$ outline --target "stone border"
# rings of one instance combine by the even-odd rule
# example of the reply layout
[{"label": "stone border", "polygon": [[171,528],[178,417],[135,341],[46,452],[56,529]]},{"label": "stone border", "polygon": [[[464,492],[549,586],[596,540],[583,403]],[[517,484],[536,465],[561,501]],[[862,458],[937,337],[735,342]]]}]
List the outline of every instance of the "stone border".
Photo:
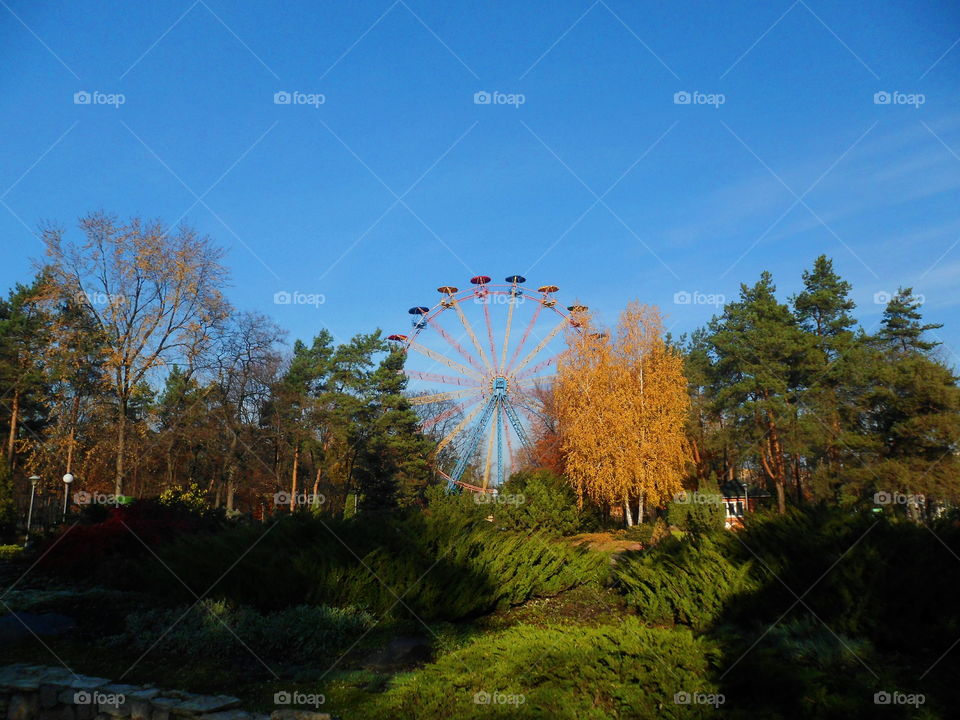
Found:
[{"label": "stone border", "polygon": [[239,708],[241,699],[225,695],[201,695],[175,690],[163,690],[147,685],[142,686],[112,683],[109,679],[76,674],[62,667],[16,664],[0,667],[0,720],[308,720],[330,720],[330,714],[290,709],[277,710],[270,714],[245,712]]}]

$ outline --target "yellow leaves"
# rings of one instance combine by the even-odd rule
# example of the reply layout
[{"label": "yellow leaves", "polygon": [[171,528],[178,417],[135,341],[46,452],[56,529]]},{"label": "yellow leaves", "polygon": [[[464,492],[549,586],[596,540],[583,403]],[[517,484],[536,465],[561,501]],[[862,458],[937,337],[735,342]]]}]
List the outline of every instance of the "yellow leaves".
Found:
[{"label": "yellow leaves", "polygon": [[648,503],[661,505],[679,491],[688,456],[684,427],[689,403],[681,358],[664,344],[662,319],[657,308],[632,302],[622,312],[615,330],[608,335],[600,333],[589,318],[578,332],[568,334],[569,351],[559,365],[554,395],[565,468],[581,500],[585,497],[593,501],[614,504],[644,496]]}]

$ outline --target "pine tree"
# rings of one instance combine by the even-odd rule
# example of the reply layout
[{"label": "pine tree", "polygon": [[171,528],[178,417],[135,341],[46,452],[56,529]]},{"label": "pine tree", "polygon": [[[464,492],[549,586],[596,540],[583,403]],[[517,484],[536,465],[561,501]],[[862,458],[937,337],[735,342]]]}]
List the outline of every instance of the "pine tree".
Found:
[{"label": "pine tree", "polygon": [[764,476],[776,492],[778,509],[782,513],[786,510],[785,487],[788,476],[788,450],[798,455],[799,447],[789,447],[791,439],[790,424],[797,419],[796,404],[804,375],[809,372],[812,360],[813,344],[787,306],[777,300],[771,274],[765,271],[754,286],[742,285],[739,300],[726,305],[722,315],[711,322],[709,339],[716,377],[715,397],[719,408],[727,415],[736,444],[747,458],[754,457]]},{"label": "pine tree", "polygon": [[[795,442],[796,450],[805,449],[808,453],[805,463],[814,474],[822,464],[827,475],[836,473],[842,460],[842,452],[847,440],[847,429],[853,425],[851,395],[845,392],[855,380],[864,359],[861,349],[863,342],[862,334],[855,333],[856,320],[851,316],[856,304],[848,297],[852,286],[834,271],[832,261],[822,254],[816,259],[812,270],[803,272],[803,290],[791,299],[794,313],[800,327],[813,338],[816,350],[812,355],[808,374],[800,380],[802,387],[794,419],[794,425],[803,437]],[[800,463],[799,455],[794,456],[794,467],[798,471]],[[799,472],[795,472],[796,478],[799,484]]]},{"label": "pine tree", "polygon": [[931,342],[924,339],[923,333],[941,328],[943,324],[923,324],[920,310],[921,302],[913,295],[912,288],[898,288],[897,293],[890,299],[884,311],[881,328],[877,337],[882,347],[897,350],[903,353],[914,352],[928,352],[940,344],[939,342]]}]

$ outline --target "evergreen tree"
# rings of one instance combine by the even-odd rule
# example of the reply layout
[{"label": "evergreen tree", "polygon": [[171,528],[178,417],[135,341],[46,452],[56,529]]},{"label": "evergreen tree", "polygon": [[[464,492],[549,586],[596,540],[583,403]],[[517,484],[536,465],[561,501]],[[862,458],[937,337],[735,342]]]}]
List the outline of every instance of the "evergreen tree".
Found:
[{"label": "evergreen tree", "polygon": [[[856,305],[849,297],[851,286],[834,271],[832,260],[821,254],[815,261],[812,270],[803,272],[803,290],[791,299],[795,316],[801,328],[813,338],[816,350],[812,356],[808,374],[801,381],[803,389],[794,423],[803,436],[797,444],[807,446],[810,452],[804,463],[812,474],[823,466],[823,474],[836,474],[842,460],[842,451],[848,439],[846,435],[853,422],[849,393],[844,393],[854,382],[864,358],[861,349],[864,337],[854,331],[856,321],[851,314]],[[800,457],[794,457],[795,478],[799,482]]]},{"label": "evergreen tree", "polygon": [[785,487],[788,476],[788,451],[798,456],[801,448],[789,447],[791,439],[790,424],[797,419],[796,405],[804,376],[810,371],[814,350],[809,334],[805,333],[788,307],[777,300],[772,276],[766,270],[754,286],[741,285],[740,300],[726,304],[722,315],[711,322],[709,340],[715,363],[715,395],[717,404],[729,418],[737,445],[746,458],[754,458],[767,481],[776,490],[778,510],[782,513],[786,510]]},{"label": "evergreen tree", "polygon": [[31,422],[33,432],[38,432],[45,421],[45,410],[41,402],[45,394],[43,364],[48,336],[49,319],[41,303],[46,281],[41,274],[28,286],[17,283],[6,300],[0,299],[0,386],[3,390],[2,407],[6,415],[6,432],[2,451],[8,465],[12,468],[16,467],[19,439],[26,420]]},{"label": "evergreen tree", "polygon": [[913,295],[912,288],[898,288],[897,292],[889,301],[884,311],[881,328],[877,336],[878,341],[882,347],[899,351],[903,353],[912,352],[928,352],[941,343],[931,342],[924,339],[923,335],[926,331],[940,329],[943,324],[923,324],[920,310],[921,302]]},{"label": "evergreen tree", "polygon": [[420,432],[418,417],[404,394],[408,378],[403,374],[404,352],[393,349],[382,361],[372,377],[372,405],[376,416],[357,470],[361,497],[361,508],[365,510],[383,510],[420,500],[431,474],[430,457],[434,443]]}]

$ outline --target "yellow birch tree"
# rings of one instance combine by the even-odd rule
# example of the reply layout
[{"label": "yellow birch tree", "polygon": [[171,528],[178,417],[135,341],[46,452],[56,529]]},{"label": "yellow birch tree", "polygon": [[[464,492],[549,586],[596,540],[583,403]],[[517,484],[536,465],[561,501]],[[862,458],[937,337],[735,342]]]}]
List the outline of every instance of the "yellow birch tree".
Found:
[{"label": "yellow birch tree", "polygon": [[681,356],[665,344],[662,319],[657,308],[632,301],[624,310],[611,334],[601,333],[589,317],[578,318],[578,326],[568,334],[568,351],[559,364],[554,396],[565,471],[582,502],[585,498],[595,503],[623,506],[626,524],[633,524],[632,504],[636,503],[638,520],[642,522],[645,506],[663,506],[673,495],[681,491],[689,454],[684,429],[689,403]]}]

